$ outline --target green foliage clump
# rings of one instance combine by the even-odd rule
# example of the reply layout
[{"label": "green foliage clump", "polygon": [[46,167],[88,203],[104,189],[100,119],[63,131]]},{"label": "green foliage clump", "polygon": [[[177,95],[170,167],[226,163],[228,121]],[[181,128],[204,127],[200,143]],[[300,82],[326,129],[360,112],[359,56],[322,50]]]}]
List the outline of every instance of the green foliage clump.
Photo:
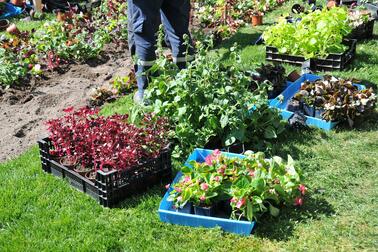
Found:
[{"label": "green foliage clump", "polygon": [[202,47],[196,55],[196,59],[185,69],[180,72],[174,77],[176,72],[174,68],[170,67],[165,59],[160,64],[162,73],[158,77],[154,78],[147,93],[147,97],[151,102],[155,113],[169,118],[174,128],[174,138],[178,143],[175,152],[176,156],[186,155],[195,147],[200,147],[213,140],[219,141],[224,146],[229,146],[238,142],[264,145],[265,141],[274,138],[284,130],[276,111],[270,109],[267,104],[267,88],[266,84],[257,85],[257,89],[252,92],[248,89],[252,80],[248,73],[239,69],[240,59],[236,51],[232,47],[229,65],[225,65],[219,57],[209,58],[206,50]]},{"label": "green foliage clump", "polygon": [[26,75],[27,70],[25,66],[15,61],[16,56],[12,53],[8,53],[5,49],[1,48],[0,49],[0,85],[7,86],[9,86],[16,83],[19,79]]},{"label": "green foliage clump", "polygon": [[316,57],[324,57],[331,53],[340,53],[346,50],[346,46],[342,44],[343,39],[351,30],[348,20],[348,11],[344,8],[335,7],[328,10],[326,8],[321,11],[317,10],[309,14],[303,16],[301,21],[293,23],[289,23],[285,20],[280,20],[278,24],[270,27],[265,31],[263,35],[266,45],[278,48],[279,52],[284,54],[301,55],[308,59]]}]

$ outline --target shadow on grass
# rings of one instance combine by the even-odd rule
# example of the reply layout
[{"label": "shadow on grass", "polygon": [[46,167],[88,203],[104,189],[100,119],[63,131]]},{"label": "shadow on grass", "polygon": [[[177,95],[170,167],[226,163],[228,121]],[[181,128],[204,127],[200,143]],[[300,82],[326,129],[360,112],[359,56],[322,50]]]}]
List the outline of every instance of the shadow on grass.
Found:
[{"label": "shadow on grass", "polygon": [[[248,46],[254,45],[255,41],[260,37],[262,33],[256,30],[255,33],[249,33],[241,31],[237,33],[228,39],[224,40],[221,44],[215,47],[215,49],[228,49],[232,47],[236,42],[239,47],[240,48],[244,48]],[[228,52],[224,54],[222,60],[227,59],[229,56],[230,52],[228,50]]]},{"label": "shadow on grass", "polygon": [[316,144],[321,139],[325,140],[329,139],[329,135],[326,132],[310,128],[298,129],[287,128],[272,145],[271,151],[272,155],[276,155],[284,157],[289,154],[295,159],[299,159],[302,155],[304,153],[302,148],[300,146],[304,144],[308,145],[312,145]]},{"label": "shadow on grass", "polygon": [[154,198],[159,197],[157,198],[162,199],[166,191],[165,185],[173,180],[173,176],[172,179],[168,179],[164,181],[159,184],[155,185],[144,190],[139,191],[131,196],[122,201],[117,205],[116,204],[115,208],[122,209],[134,208],[146,201],[146,199],[150,198]]},{"label": "shadow on grass", "polygon": [[335,212],[332,206],[325,200],[321,198],[317,198],[313,196],[305,198],[304,205],[298,208],[292,206],[282,209],[278,217],[266,216],[266,218],[262,218],[262,221],[257,223],[257,227],[254,235],[258,237],[265,238],[272,240],[279,241],[286,241],[290,239],[293,235],[294,227],[298,222],[305,223],[309,221],[318,220],[322,218],[327,217],[333,216]]},{"label": "shadow on grass", "polygon": [[365,67],[368,65],[373,67],[377,65],[378,63],[375,59],[371,54],[368,54],[361,50],[359,50],[358,53],[357,52],[355,58],[352,63],[352,64],[349,65],[348,69],[355,68],[357,69]]},{"label": "shadow on grass", "polygon": [[350,127],[347,122],[343,122],[338,125],[336,130],[338,131],[336,132],[346,132],[352,130],[352,129],[356,131],[362,132],[366,132],[377,131],[378,129],[378,114],[375,110],[370,114],[356,119],[353,128]]}]

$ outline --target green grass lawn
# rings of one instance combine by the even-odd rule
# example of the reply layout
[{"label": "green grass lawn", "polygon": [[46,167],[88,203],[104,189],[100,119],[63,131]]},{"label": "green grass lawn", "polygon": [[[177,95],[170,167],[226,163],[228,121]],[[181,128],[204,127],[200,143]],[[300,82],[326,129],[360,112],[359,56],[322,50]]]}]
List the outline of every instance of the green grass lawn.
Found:
[{"label": "green grass lawn", "polygon": [[[222,232],[220,229],[191,228],[166,224],[159,221],[157,210],[165,190],[163,185],[157,186],[148,192],[126,200],[117,209],[104,209],[88,196],[75,190],[64,181],[42,172],[36,147],[14,160],[0,165],[0,251],[141,251],[278,251],[341,251],[360,250],[375,251],[378,247],[378,122],[378,112],[372,116],[359,122],[354,130],[342,126],[330,132],[311,130],[300,132],[288,131],[275,143],[272,153],[284,156],[291,154],[303,172],[310,192],[302,208],[296,209],[290,207],[283,209],[279,217],[266,217],[257,224],[254,234],[248,238]],[[352,66],[344,72],[334,72],[336,76],[355,77],[375,87],[378,82],[378,40],[360,42],[357,51],[357,57]],[[220,49],[221,54],[236,41],[240,44],[245,68],[250,68],[254,62],[264,62],[264,46],[252,46],[251,43],[265,27],[255,28],[248,27],[242,29],[230,40],[225,42]],[[104,108],[103,114],[127,113],[131,104],[130,97],[126,97]],[[287,10],[288,5],[274,12],[266,17],[265,21],[271,23],[274,17]]]}]

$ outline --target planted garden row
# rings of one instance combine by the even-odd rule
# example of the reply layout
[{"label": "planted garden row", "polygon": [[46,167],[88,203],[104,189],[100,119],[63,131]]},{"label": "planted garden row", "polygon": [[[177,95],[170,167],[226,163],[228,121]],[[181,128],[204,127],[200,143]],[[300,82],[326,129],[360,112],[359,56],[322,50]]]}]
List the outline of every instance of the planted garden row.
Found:
[{"label": "planted garden row", "polygon": [[124,1],[114,0],[103,1],[101,6],[90,13],[80,13],[76,10],[72,8],[63,15],[58,16],[58,20],[46,21],[43,26],[35,30],[28,32],[20,32],[14,24],[7,36],[2,36],[0,42],[0,85],[7,86],[18,84],[21,80],[29,75],[34,76],[41,76],[45,70],[56,70],[62,67],[62,65],[97,57],[102,50],[105,44],[112,42],[121,43],[127,42],[127,24],[126,5]]},{"label": "planted garden row", "polygon": [[197,40],[203,41],[210,37],[217,43],[221,42],[223,39],[228,38],[234,34],[235,34],[238,28],[247,23],[251,23],[254,25],[261,25],[263,15],[269,11],[272,10],[286,1],[287,0],[262,0],[256,1],[234,0],[195,0],[192,5],[192,18],[191,16],[192,32],[193,36]]}]

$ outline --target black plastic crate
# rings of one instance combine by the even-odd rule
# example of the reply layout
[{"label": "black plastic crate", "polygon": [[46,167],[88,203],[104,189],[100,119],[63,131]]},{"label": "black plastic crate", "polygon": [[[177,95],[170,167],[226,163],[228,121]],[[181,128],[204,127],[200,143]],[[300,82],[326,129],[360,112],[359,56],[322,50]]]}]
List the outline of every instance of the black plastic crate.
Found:
[{"label": "black plastic crate", "polygon": [[[342,70],[354,59],[356,51],[356,45],[357,41],[353,39],[345,39],[343,43],[350,47],[343,53],[338,54],[330,53],[327,57],[323,59],[319,58],[310,59],[310,66],[311,70],[316,71],[323,71]],[[269,61],[281,63],[286,63],[301,66],[306,61],[305,57],[286,54],[281,54],[276,47],[266,46],[266,60]]]},{"label": "black plastic crate", "polygon": [[151,186],[162,182],[163,181],[170,181],[172,178],[171,151],[169,147],[161,153],[159,157],[145,161],[141,164],[124,171],[111,171],[109,172],[97,171],[96,181],[94,182],[69,169],[61,164],[49,153],[52,148],[52,144],[49,138],[45,138],[38,141],[42,166],[42,169],[46,172],[65,179],[75,188],[89,195],[98,201],[102,205],[106,207],[113,207],[126,198],[141,191],[145,190]]},{"label": "black plastic crate", "polygon": [[357,27],[353,29],[351,33],[346,37],[349,39],[354,39],[358,40],[371,39],[373,38],[373,33],[375,20],[373,19],[372,19],[365,23],[364,23]]}]

